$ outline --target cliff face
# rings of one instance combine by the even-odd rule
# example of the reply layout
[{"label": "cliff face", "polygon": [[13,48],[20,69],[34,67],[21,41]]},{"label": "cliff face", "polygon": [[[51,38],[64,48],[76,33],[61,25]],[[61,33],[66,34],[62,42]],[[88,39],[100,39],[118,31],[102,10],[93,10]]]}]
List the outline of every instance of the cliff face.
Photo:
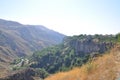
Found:
[{"label": "cliff face", "polygon": [[[83,38],[78,38],[80,37],[76,38],[72,38],[74,37],[68,38],[64,41],[64,46],[69,47],[70,47],[75,50],[75,53],[76,55],[83,54],[98,53],[103,53],[112,47],[113,47],[114,43],[111,41],[104,41],[106,40],[101,41],[101,39],[100,38],[104,38],[102,37],[104,36],[98,36],[101,37],[99,38],[97,38],[94,36],[89,36],[91,35],[87,36],[83,36]],[[109,36],[108,38],[110,38]],[[107,39],[107,36],[106,37]],[[111,37],[112,39],[112,36]]]},{"label": "cliff face", "polygon": [[95,42],[92,40],[87,40],[81,41],[78,40],[71,42],[72,43],[71,46],[72,47],[75,49],[76,54],[87,54],[91,53],[96,52],[104,53],[107,49],[113,46],[113,44],[109,42],[110,43],[103,42],[99,43]]}]

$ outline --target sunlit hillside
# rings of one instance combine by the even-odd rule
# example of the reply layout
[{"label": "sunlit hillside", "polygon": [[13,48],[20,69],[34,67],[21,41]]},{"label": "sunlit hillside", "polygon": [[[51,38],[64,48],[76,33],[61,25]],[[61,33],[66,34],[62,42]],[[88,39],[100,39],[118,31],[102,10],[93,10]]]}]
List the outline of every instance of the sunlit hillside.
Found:
[{"label": "sunlit hillside", "polygon": [[45,79],[46,80],[119,80],[120,76],[120,68],[119,70],[120,66],[120,45],[116,45],[110,52],[108,52],[102,56],[97,57],[93,59],[86,64],[81,67],[77,68],[74,68],[73,70],[66,72],[60,72],[56,74],[50,76]]}]

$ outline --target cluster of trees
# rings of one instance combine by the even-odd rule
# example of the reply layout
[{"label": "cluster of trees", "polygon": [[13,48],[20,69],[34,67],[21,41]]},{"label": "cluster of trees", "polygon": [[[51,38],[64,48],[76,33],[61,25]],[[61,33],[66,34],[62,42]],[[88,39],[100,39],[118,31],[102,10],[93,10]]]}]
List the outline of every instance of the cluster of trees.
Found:
[{"label": "cluster of trees", "polygon": [[32,66],[30,67],[37,68],[44,68],[47,72],[52,73],[54,73],[60,71],[65,71],[70,69],[74,67],[75,66],[80,66],[88,60],[88,56],[87,55],[83,57],[82,57],[75,55],[74,49],[69,49],[66,54],[66,52],[61,52],[60,49],[57,49],[56,51],[56,46],[54,50],[54,48],[50,49],[52,48],[48,48],[47,52],[48,50],[47,54],[43,53],[45,52],[44,50],[41,52],[35,53],[32,57],[33,61],[38,62],[30,65]]}]

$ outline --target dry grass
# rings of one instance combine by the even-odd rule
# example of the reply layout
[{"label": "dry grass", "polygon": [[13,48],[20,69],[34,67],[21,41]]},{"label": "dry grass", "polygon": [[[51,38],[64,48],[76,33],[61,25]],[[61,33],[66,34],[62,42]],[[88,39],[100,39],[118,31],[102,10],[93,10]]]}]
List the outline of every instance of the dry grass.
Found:
[{"label": "dry grass", "polygon": [[103,55],[104,56],[98,57],[90,62],[89,62],[81,67],[79,68],[74,68],[73,70],[66,72],[62,72],[52,75],[45,79],[46,80],[117,80],[115,79],[119,76],[116,74],[120,73],[120,68],[119,70],[120,65],[117,64],[120,64],[120,56],[117,55],[120,55],[120,46],[117,46],[111,50],[109,54],[108,53]]}]

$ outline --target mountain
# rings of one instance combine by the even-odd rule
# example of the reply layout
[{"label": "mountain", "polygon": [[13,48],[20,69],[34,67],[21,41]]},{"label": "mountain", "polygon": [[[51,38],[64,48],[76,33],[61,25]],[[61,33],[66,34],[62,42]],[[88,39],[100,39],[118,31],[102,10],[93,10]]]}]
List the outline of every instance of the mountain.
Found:
[{"label": "mountain", "polygon": [[24,25],[20,23],[13,21],[11,21],[0,19],[0,61],[3,62],[7,62],[12,60],[17,57],[20,57],[30,55],[35,51],[40,50],[49,46],[55,45],[62,42],[63,39],[65,35],[59,33],[52,30],[46,28],[46,27],[39,25]]},{"label": "mountain", "polygon": [[41,51],[36,52],[32,55],[31,60],[30,62],[34,63],[30,65],[30,67],[35,68],[43,68],[49,73],[55,73],[61,71],[66,71],[71,69],[75,67],[76,66],[81,66],[87,62],[94,57],[99,56],[110,50],[115,44],[117,41],[117,36],[115,35],[81,35],[77,36],[69,37],[64,38],[64,39],[63,43],[60,44],[56,46],[47,48]]}]

